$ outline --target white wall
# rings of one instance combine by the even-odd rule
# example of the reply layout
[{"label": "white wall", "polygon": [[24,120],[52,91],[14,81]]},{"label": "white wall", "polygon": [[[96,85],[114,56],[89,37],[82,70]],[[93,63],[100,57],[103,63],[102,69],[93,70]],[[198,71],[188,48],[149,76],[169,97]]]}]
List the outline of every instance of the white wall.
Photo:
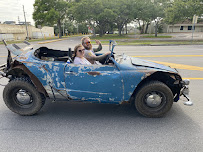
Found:
[{"label": "white wall", "polygon": [[[0,38],[3,38],[7,40],[25,40],[25,39],[27,36],[26,26],[24,25],[14,25],[0,24],[0,33],[1,37]],[[44,38],[44,36],[49,37],[54,37],[54,28],[52,27],[46,27],[46,26],[41,29],[41,30],[37,28],[33,27],[35,26],[28,25],[28,37],[33,38],[42,38],[42,36],[40,36],[42,30],[43,36]],[[39,34],[36,34],[37,33]]]},{"label": "white wall", "polygon": [[[176,26],[169,25],[168,30],[169,33],[174,32],[192,32],[192,30],[188,30],[188,26],[193,26],[190,24],[186,25],[188,24],[184,24],[182,25],[174,25]],[[203,23],[202,25],[200,24],[198,25],[196,25],[195,28],[195,32],[203,32]],[[181,26],[183,26],[182,30],[180,30],[181,28]]]},{"label": "white wall", "polygon": [[0,34],[0,41],[5,40],[14,40],[14,38],[13,34]]}]

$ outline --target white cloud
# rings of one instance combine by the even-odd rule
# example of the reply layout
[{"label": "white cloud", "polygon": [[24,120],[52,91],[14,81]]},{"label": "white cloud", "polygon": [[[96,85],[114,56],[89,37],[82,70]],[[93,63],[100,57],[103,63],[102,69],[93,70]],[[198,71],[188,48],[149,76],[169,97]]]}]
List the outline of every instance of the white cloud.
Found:
[{"label": "white cloud", "polygon": [[24,21],[23,6],[24,5],[25,10],[26,14],[26,18],[27,22],[31,22],[32,25],[34,25],[34,22],[32,18],[32,14],[34,10],[33,5],[35,0],[0,0],[0,20],[1,22],[8,21],[16,21],[17,24],[18,22],[18,16],[20,20],[20,21]]}]

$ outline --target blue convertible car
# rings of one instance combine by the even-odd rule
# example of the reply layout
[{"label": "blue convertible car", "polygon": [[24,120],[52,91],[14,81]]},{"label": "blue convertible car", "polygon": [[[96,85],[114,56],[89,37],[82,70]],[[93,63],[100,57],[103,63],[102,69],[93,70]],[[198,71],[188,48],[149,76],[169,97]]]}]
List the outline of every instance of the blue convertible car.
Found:
[{"label": "blue convertible car", "polygon": [[[3,93],[3,98],[8,108],[15,113],[22,115],[32,115],[38,112],[44,105],[46,98],[57,100],[78,101],[116,104],[129,103],[136,107],[137,111],[141,114],[147,117],[160,117],[170,110],[173,103],[178,101],[180,96],[182,95],[187,98],[186,105],[193,105],[188,95],[189,91],[188,86],[189,84],[189,80],[183,80],[176,70],[166,66],[124,55],[116,55],[114,52],[115,42],[110,40],[110,44],[109,46],[111,53],[107,58],[103,65],[78,65],[71,63],[67,63],[67,60],[72,60],[72,52],[70,48],[68,51],[54,50],[46,47],[34,48],[28,42],[24,42],[29,46],[21,48],[15,44],[7,45],[5,41],[3,42],[8,50],[7,63],[0,66],[0,74],[5,77],[10,78],[9,82],[5,87]],[[12,59],[11,53],[17,56]]]}]

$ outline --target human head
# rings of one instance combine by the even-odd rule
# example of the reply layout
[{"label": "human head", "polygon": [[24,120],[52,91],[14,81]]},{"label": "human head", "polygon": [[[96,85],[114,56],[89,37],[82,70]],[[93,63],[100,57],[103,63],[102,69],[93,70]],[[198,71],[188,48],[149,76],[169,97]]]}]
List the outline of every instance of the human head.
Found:
[{"label": "human head", "polygon": [[91,41],[89,37],[84,37],[81,39],[82,43],[82,44],[86,50],[91,50],[92,48],[92,46]]},{"label": "human head", "polygon": [[74,57],[80,57],[80,58],[84,57],[84,50],[85,50],[83,46],[80,44],[79,44],[75,46],[74,51]]}]

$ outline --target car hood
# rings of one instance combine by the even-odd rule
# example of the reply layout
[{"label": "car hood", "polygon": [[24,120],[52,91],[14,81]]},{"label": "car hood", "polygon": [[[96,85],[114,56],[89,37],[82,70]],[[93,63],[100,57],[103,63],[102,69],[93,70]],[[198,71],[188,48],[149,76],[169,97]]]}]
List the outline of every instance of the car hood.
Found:
[{"label": "car hood", "polygon": [[131,61],[133,65],[143,67],[150,68],[154,68],[168,71],[177,72],[176,70],[168,66],[167,66],[160,64],[145,60],[137,58],[131,57]]},{"label": "car hood", "polygon": [[6,48],[14,55],[18,56],[22,54],[24,54],[31,50],[32,48],[33,50],[33,46],[31,45],[29,45],[23,48],[20,48],[18,45],[14,44],[9,44],[11,45],[7,45]]}]

